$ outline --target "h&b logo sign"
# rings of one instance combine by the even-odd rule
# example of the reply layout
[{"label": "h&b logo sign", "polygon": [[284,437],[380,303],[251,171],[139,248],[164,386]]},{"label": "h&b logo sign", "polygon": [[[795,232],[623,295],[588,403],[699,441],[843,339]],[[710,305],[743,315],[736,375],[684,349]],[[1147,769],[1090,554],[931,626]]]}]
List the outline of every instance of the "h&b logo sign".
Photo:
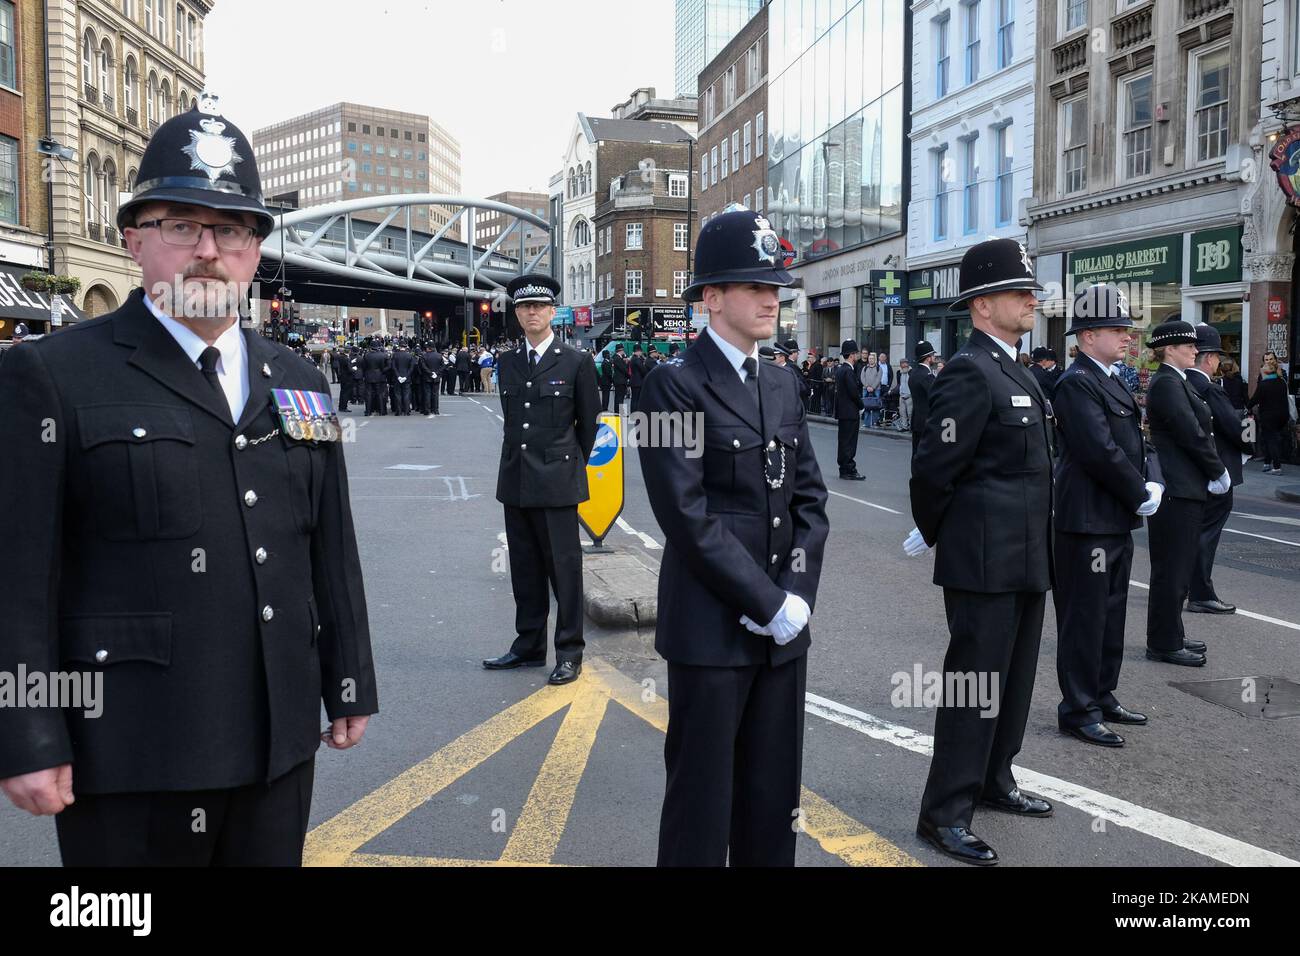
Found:
[{"label": "h&b logo sign", "polygon": [[1198,243],[1197,248],[1197,272],[1203,272],[1222,271],[1228,268],[1231,263],[1231,244],[1226,239],[1214,242]]}]

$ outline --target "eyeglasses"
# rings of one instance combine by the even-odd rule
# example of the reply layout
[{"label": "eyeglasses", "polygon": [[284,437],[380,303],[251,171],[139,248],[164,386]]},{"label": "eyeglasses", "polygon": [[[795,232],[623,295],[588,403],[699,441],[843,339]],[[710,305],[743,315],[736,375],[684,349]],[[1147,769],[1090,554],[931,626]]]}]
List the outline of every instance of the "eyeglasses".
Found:
[{"label": "eyeglasses", "polygon": [[217,246],[224,251],[244,251],[249,248],[256,233],[255,229],[245,225],[230,223],[207,224],[187,219],[165,218],[137,223],[136,228],[158,228],[163,242],[174,246],[193,247],[199,245],[204,230],[211,229]]}]

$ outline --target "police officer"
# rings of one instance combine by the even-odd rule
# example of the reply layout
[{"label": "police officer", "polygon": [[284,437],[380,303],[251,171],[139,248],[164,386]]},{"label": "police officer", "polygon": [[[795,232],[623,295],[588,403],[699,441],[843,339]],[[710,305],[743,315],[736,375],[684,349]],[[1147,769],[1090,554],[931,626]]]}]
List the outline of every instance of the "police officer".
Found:
[{"label": "police officer", "polygon": [[[10,549],[12,592],[24,596],[6,607],[0,671],[65,669],[103,678],[103,712],[93,719],[77,708],[0,709],[0,788],[20,809],[53,815],[66,865],[299,865],[308,821],[315,753],[322,741],[341,749],[359,743],[377,703],[364,592],[350,511],[343,448],[325,377],[283,347],[240,327],[238,305],[259,264],[261,241],[272,229],[250,143],[204,93],[193,109],[163,122],[144,151],[134,194],[115,220],[144,279],[120,309],[14,352],[0,378],[0,495],[24,506],[0,510],[0,537]],[[332,726],[322,735],[319,717],[322,701]]]},{"label": "police officer", "polygon": [[1057,674],[1063,697],[1057,712],[1059,729],[1091,744],[1120,747],[1125,740],[1105,723],[1143,725],[1147,718],[1122,706],[1115,696],[1123,657],[1127,600],[1133,553],[1132,531],[1160,507],[1163,489],[1156,457],[1142,435],[1137,401],[1117,377],[1112,364],[1127,353],[1133,324],[1124,295],[1115,287],[1102,284],[1084,288],[1073,301],[1071,328],[1065,334],[1077,336],[1079,357],[1057,383],[1053,405],[1057,415],[1060,456],[1055,485],[1054,542],[1057,576],[1054,597],[1058,635]]},{"label": "police officer", "polygon": [[381,348],[376,340],[369,338],[365,344],[365,350],[360,363],[366,388],[366,418],[373,414],[386,415],[387,378],[390,367],[390,360],[386,351]]},{"label": "police officer", "polygon": [[942,852],[969,864],[996,864],[997,853],[969,829],[976,803],[1021,816],[1050,816],[1051,804],[1020,792],[1011,771],[1012,760],[1020,748],[1033,688],[1046,595],[1052,584],[1050,404],[1018,359],[1019,339],[1034,327],[1037,285],[1025,246],[1009,238],[978,243],[965,253],[960,268],[960,295],[953,309],[969,308],[974,331],[962,349],[947,364],[932,387],[925,431],[912,461],[911,504],[917,526],[903,546],[913,556],[937,545],[933,583],[942,586],[951,639],[944,663],[945,675],[986,675],[999,686],[1000,702],[995,716],[969,701],[946,700],[936,718],[933,755],[918,824],[918,835]]},{"label": "police officer", "polygon": [[866,477],[858,473],[855,461],[864,402],[855,364],[859,350],[857,343],[851,339],[842,343],[842,362],[834,368],[835,393],[834,408],[838,427],[837,460],[840,480],[864,481]]},{"label": "police officer", "polygon": [[656,649],[668,662],[669,714],[665,752],[667,783],[661,819],[658,862],[662,865],[793,865],[800,793],[806,656],[828,525],[825,511],[826,495],[796,385],[790,375],[758,366],[758,343],[772,335],[779,309],[777,289],[794,281],[783,267],[780,240],[763,215],[741,209],[712,217],[698,241],[695,281],[682,296],[709,313],[709,325],[685,353],[660,365],[646,378],[640,410],[648,415],[701,416],[706,424],[703,457],[689,455],[683,443],[639,448],[650,503],[667,540],[660,578]]},{"label": "police officer", "polygon": [[605,351],[602,356],[598,372],[599,385],[601,396],[601,408],[605,411],[610,411],[610,397],[613,386],[613,367],[611,352]]},{"label": "police officer", "polygon": [[548,275],[530,274],[514,278],[507,287],[526,338],[525,345],[499,356],[498,382],[505,423],[496,499],[504,505],[512,587],[516,603],[516,638],[507,654],[482,662],[487,669],[545,666],[547,657],[548,581],[556,596],[557,610],[555,641],[557,663],[550,676],[550,684],[568,684],[580,674],[584,647],[582,565],[576,507],[588,497],[586,464],[595,441],[599,400],[591,355],[558,342],[551,327],[561,286]]},{"label": "police officer", "polygon": [[911,437],[914,453],[919,445],[928,416],[930,392],[935,378],[932,368],[937,357],[935,348],[929,341],[923,340],[916,344],[914,351],[915,364],[909,374],[909,386],[912,398]]},{"label": "police officer", "polygon": [[445,368],[445,361],[443,356],[428,343],[420,357],[420,364],[424,371],[424,378],[422,384],[424,413],[431,415],[439,415],[439,399]]},{"label": "police officer", "polygon": [[1146,407],[1152,442],[1157,451],[1167,490],[1161,508],[1147,520],[1152,573],[1148,607],[1146,657],[1151,660],[1186,666],[1203,666],[1206,660],[1204,642],[1187,642],[1181,618],[1182,605],[1189,591],[1208,495],[1226,495],[1231,489],[1231,475],[1222,462],[1216,447],[1212,411],[1187,380],[1197,354],[1197,337],[1192,325],[1176,318],[1154,327],[1148,342],[1161,366],[1150,379]]},{"label": "police officer", "polygon": [[411,396],[416,365],[416,359],[404,341],[395,349],[391,359],[397,402],[393,412],[397,415],[406,416],[411,415]]},{"label": "police officer", "polygon": [[614,391],[614,411],[622,414],[624,401],[630,381],[630,368],[624,352],[624,346],[619,344],[612,355],[607,357],[611,360],[611,375]]},{"label": "police officer", "polygon": [[647,365],[641,346],[638,344],[633,346],[633,353],[628,365],[630,397],[630,412],[637,412],[640,393],[647,370]]},{"label": "police officer", "polygon": [[1058,378],[1055,353],[1051,349],[1041,346],[1034,349],[1031,355],[1031,364],[1029,370],[1035,379],[1043,393],[1049,400],[1053,398],[1053,393]]},{"label": "police officer", "polygon": [[[1216,449],[1234,487],[1243,483],[1242,455],[1250,455],[1250,448],[1244,439],[1243,422],[1221,384],[1214,380],[1221,360],[1222,346],[1220,334],[1211,324],[1200,324],[1195,327],[1197,342],[1196,364],[1188,372],[1187,381],[1211,410]],[[1206,503],[1188,594],[1187,610],[1199,613],[1232,614],[1236,607],[1219,599],[1212,580],[1212,570],[1220,537],[1233,508],[1234,491],[1230,488],[1225,494],[1208,496]]]}]

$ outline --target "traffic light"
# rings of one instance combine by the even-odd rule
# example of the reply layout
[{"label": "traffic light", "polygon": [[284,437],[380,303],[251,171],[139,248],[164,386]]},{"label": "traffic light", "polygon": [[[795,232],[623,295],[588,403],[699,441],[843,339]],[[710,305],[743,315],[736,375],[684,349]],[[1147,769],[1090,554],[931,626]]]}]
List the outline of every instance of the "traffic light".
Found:
[{"label": "traffic light", "polygon": [[490,309],[489,304],[485,301],[480,303],[480,312],[483,317],[486,317]]},{"label": "traffic light", "polygon": [[282,310],[282,302],[279,298],[275,298],[271,300],[270,309],[270,317],[272,321],[277,321],[281,318]]}]

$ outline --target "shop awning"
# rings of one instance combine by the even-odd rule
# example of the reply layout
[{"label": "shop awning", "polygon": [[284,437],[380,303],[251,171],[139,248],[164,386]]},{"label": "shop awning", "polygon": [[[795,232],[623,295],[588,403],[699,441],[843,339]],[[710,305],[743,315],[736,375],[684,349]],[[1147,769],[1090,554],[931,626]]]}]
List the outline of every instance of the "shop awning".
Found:
[{"label": "shop awning", "polygon": [[576,327],[575,334],[587,340],[594,340],[604,335],[608,334],[613,324],[612,320],[594,322],[590,327]]},{"label": "shop awning", "polygon": [[[50,297],[43,293],[26,290],[21,283],[21,277],[32,270],[28,267],[0,263],[0,338],[11,338],[15,327],[20,322],[26,324],[32,333],[49,331],[53,303]],[[74,305],[69,296],[53,296],[61,305],[63,323],[72,323],[86,319],[84,313]]]}]

